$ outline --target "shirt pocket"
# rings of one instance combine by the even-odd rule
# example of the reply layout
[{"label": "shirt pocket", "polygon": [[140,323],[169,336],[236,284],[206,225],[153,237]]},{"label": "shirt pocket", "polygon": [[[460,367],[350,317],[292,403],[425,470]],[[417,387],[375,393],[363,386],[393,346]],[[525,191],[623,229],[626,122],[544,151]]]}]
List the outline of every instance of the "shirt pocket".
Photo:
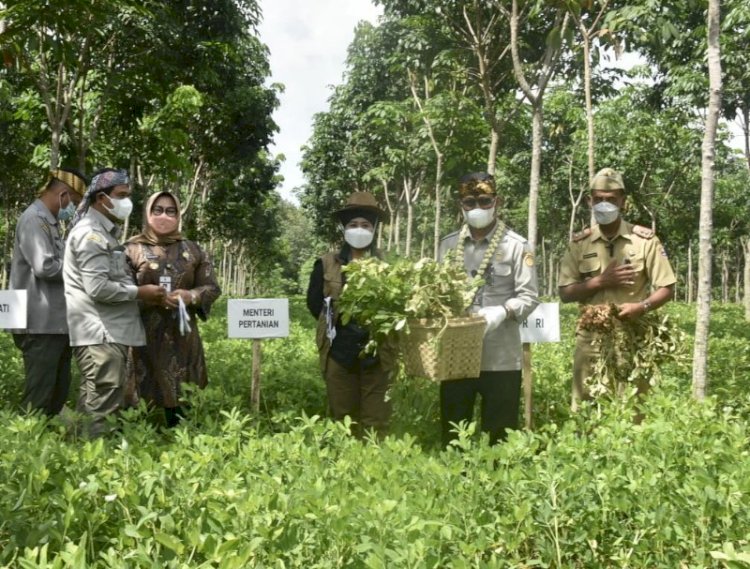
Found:
[{"label": "shirt pocket", "polygon": [[597,257],[595,258],[583,259],[578,262],[578,272],[585,278],[590,278],[597,275],[601,273],[601,260]]},{"label": "shirt pocket", "polygon": [[503,301],[512,296],[515,288],[515,283],[512,264],[505,262],[492,262],[491,269],[485,278],[484,294],[494,300],[502,297]]},{"label": "shirt pocket", "polygon": [[128,273],[126,263],[126,256],[124,251],[113,250],[110,255],[110,278],[113,280],[120,280],[125,278]]},{"label": "shirt pocket", "polygon": [[641,255],[636,255],[630,258],[630,264],[635,272],[635,278],[634,285],[639,288],[644,288],[647,280],[645,259]]}]

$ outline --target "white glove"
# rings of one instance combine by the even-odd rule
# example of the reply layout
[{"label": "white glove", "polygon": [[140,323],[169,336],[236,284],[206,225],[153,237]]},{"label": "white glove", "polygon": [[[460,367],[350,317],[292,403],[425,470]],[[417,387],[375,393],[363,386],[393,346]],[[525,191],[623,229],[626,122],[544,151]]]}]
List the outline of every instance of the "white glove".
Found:
[{"label": "white glove", "polygon": [[487,322],[485,333],[486,334],[498,328],[501,323],[507,319],[507,310],[502,306],[489,306],[480,308],[477,314],[485,318]]}]

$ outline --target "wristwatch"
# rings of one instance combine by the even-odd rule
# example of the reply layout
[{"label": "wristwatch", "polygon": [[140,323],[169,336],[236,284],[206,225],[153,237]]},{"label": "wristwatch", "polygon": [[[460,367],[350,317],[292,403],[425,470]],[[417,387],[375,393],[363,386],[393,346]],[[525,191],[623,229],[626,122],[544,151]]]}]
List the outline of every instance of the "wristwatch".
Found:
[{"label": "wristwatch", "polygon": [[650,301],[646,299],[640,302],[644,309],[644,313],[646,313],[650,311],[652,307],[652,305]]}]

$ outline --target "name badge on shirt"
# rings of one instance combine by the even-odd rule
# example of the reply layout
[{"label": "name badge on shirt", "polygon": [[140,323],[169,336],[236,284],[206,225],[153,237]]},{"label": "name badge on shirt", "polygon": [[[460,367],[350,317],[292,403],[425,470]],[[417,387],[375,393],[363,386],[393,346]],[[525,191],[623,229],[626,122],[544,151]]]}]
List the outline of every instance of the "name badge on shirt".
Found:
[{"label": "name badge on shirt", "polygon": [[163,275],[159,277],[159,285],[165,289],[167,293],[171,293],[172,280],[171,276],[167,275]]}]

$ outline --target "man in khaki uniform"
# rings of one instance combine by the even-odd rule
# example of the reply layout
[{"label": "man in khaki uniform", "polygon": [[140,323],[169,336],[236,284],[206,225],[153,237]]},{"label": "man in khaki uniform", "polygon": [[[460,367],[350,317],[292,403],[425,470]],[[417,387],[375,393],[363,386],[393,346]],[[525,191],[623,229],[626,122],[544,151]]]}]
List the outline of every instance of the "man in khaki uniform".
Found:
[{"label": "man in khaki uniform", "polygon": [[[593,210],[596,224],[573,237],[568,250],[561,263],[559,279],[559,294],[563,302],[578,302],[585,305],[616,304],[619,309],[619,318],[623,320],[637,319],[644,314],[665,304],[672,299],[676,280],[663,246],[651,229],[631,224],[622,219],[621,214],[626,201],[626,194],[621,174],[610,168],[604,168],[597,173],[591,182],[590,204]],[[584,380],[592,374],[592,364],[599,355],[592,346],[593,332],[578,329],[574,365],[573,392],[573,410],[577,409],[579,401],[591,399],[584,386]],[[639,394],[649,389],[647,384],[637,386]]]}]

